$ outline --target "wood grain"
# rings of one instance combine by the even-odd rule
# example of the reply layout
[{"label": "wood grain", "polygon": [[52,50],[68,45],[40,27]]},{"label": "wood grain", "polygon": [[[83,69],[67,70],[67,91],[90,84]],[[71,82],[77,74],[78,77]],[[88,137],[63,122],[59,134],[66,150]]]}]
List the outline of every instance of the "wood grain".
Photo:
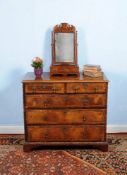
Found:
[{"label": "wood grain", "polygon": [[104,79],[86,79],[80,73],[80,77],[76,78],[63,78],[65,79],[52,78],[49,73],[44,73],[42,79],[35,80],[34,73],[28,73],[25,77],[23,81],[23,92],[24,114],[25,140],[24,151],[29,151],[36,147],[41,146],[63,146],[75,146],[73,145],[82,146],[86,146],[94,148],[99,148],[105,152],[108,148],[108,144],[106,140],[107,114],[107,101],[108,85],[108,81],[104,76]]}]

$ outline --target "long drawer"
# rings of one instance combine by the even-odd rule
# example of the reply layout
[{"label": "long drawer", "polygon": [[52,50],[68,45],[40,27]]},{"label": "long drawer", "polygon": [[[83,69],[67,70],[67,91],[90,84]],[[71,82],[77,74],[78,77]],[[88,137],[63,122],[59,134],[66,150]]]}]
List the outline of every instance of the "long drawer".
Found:
[{"label": "long drawer", "polygon": [[67,83],[67,85],[66,92],[69,93],[105,93],[107,90],[107,83],[97,83],[93,82],[95,83],[85,82],[83,83]]},{"label": "long drawer", "polygon": [[30,84],[26,84],[25,87],[25,93],[63,93],[65,92],[64,83],[28,83]]},{"label": "long drawer", "polygon": [[89,125],[83,126],[76,126],[72,125],[68,126],[64,125],[60,126],[56,125],[57,126],[47,126],[43,127],[35,126],[28,126],[27,129],[28,136],[27,141],[36,142],[47,141],[45,142],[56,141],[65,141],[63,142],[70,141],[83,141],[81,142],[88,141],[104,141],[105,139],[105,127],[102,125],[97,125],[93,126]]},{"label": "long drawer", "polygon": [[53,94],[51,95],[47,94],[43,94],[39,95],[35,94],[36,95],[26,95],[25,98],[25,107],[28,108],[65,108],[69,107],[72,108],[85,108],[92,107],[90,108],[97,107],[106,107],[106,94]]},{"label": "long drawer", "polygon": [[30,125],[32,124],[36,125],[34,124],[105,124],[106,118],[106,110],[104,109],[73,109],[65,110],[67,109],[61,110],[60,109],[56,110],[52,109],[48,110],[38,110],[34,109],[36,110],[26,110],[26,123]]}]

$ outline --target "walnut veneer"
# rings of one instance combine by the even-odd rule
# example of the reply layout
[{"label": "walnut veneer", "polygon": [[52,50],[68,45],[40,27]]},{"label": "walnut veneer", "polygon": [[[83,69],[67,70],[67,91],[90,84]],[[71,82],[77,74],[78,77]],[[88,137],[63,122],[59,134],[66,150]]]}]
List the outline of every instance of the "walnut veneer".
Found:
[{"label": "walnut veneer", "polygon": [[106,118],[107,108],[107,96],[108,82],[105,78],[101,79],[91,79],[85,78],[81,75],[77,78],[50,78],[49,73],[44,73],[41,79],[35,80],[34,73],[27,73],[23,81],[24,112],[25,138],[24,151],[29,151],[36,147],[47,146],[73,146],[75,145],[102,149],[103,151],[107,151],[108,145],[106,139],[106,124],[107,116]]}]

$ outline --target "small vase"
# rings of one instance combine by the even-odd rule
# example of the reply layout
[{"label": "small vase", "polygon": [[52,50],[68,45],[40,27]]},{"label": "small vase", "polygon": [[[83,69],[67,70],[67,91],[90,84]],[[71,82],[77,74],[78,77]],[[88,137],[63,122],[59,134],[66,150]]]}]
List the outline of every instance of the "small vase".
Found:
[{"label": "small vase", "polygon": [[34,71],[36,78],[41,78],[41,76],[43,72],[43,68],[35,68]]}]

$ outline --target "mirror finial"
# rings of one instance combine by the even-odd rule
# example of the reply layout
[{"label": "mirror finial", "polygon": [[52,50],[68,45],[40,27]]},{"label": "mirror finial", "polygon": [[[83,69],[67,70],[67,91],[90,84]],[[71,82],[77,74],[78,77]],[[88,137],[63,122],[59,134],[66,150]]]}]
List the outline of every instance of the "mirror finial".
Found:
[{"label": "mirror finial", "polygon": [[59,24],[54,27],[54,32],[75,32],[76,30],[74,26],[64,22],[64,23]]}]

